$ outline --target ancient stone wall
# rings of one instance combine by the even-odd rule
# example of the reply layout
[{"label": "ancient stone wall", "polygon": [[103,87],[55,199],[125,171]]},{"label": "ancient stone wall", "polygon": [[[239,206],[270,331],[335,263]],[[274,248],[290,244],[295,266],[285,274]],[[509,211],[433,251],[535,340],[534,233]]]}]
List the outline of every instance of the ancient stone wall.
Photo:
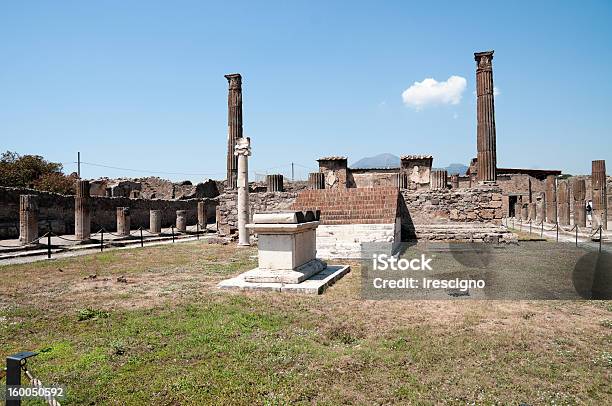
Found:
[{"label": "ancient stone wall", "polygon": [[398,187],[398,169],[350,169],[351,176],[353,181],[353,187],[359,188],[382,187]]},{"label": "ancient stone wall", "polygon": [[[297,192],[267,192],[253,193],[249,194],[250,208],[249,212],[251,216],[255,213],[260,212],[283,210],[289,209],[297,197]],[[217,217],[219,233],[222,235],[227,235],[233,233],[237,228],[237,192],[232,190],[228,190],[217,198],[218,203],[217,210]]]},{"label": "ancient stone wall", "polygon": [[[39,230],[41,234],[47,231],[50,223],[52,231],[59,234],[73,234],[75,223],[75,197],[25,188],[14,188],[0,187],[0,238],[17,238],[19,234],[19,196],[27,194],[38,196],[38,216]],[[116,207],[130,207],[131,229],[136,229],[140,226],[147,228],[149,224],[149,209],[155,209],[162,210],[162,225],[166,227],[174,224],[177,210],[187,210],[188,225],[196,224],[197,218],[197,205],[198,199],[174,201],[99,197],[90,197],[90,207],[91,229],[93,233],[103,227],[109,231],[116,231]],[[216,203],[216,199],[207,199],[210,222],[214,222],[214,216]]]}]

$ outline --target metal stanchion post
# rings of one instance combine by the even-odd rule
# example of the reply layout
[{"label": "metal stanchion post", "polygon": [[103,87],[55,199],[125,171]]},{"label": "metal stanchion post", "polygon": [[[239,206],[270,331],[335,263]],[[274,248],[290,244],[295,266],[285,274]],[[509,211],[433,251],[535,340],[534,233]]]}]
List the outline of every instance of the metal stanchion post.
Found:
[{"label": "metal stanchion post", "polygon": [[199,222],[196,222],[196,234],[198,241],[199,239]]},{"label": "metal stanchion post", "polygon": [[602,244],[602,228],[603,228],[600,224],[599,229],[599,251],[601,254]]},{"label": "metal stanchion post", "polygon": [[101,238],[100,247],[100,251],[103,252],[104,242],[104,231],[102,228],[101,233]]},{"label": "metal stanchion post", "polygon": [[141,226],[140,231],[140,235],[141,247],[145,246],[144,245],[143,236],[143,231]]},{"label": "metal stanchion post", "polygon": [[559,239],[559,226],[557,221],[556,226],[556,240],[558,243]]},{"label": "metal stanchion post", "polygon": [[530,219],[529,224],[529,233],[531,236],[532,232],[532,222]]},{"label": "metal stanchion post", "polygon": [[50,230],[47,234],[47,258],[50,259],[51,257],[51,234]]},{"label": "metal stanchion post", "polygon": [[576,248],[578,245],[578,227],[579,226],[575,225],[575,238]]},{"label": "metal stanchion post", "polygon": [[175,241],[174,230],[174,226],[171,226],[172,240],[173,244]]},{"label": "metal stanchion post", "polygon": [[[9,395],[9,391],[8,387],[19,387],[21,384],[21,372],[22,366],[28,358],[37,355],[37,353],[25,351],[6,357],[6,369],[7,367],[6,382],[7,388],[6,395]],[[21,399],[19,396],[14,399],[6,399],[6,406],[21,406]]]},{"label": "metal stanchion post", "polygon": [[544,225],[542,220],[541,225],[541,238],[543,238]]}]

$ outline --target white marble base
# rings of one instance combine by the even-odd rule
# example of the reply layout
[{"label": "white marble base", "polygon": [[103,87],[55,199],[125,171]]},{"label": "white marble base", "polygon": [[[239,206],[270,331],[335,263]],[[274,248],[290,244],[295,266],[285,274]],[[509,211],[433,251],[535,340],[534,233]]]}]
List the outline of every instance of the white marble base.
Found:
[{"label": "white marble base", "polygon": [[265,283],[270,282],[275,283],[296,284],[301,282],[320,272],[326,268],[327,264],[319,259],[314,259],[294,269],[268,269],[256,268],[244,273],[244,278],[247,282],[260,283]]},{"label": "white marble base", "polygon": [[250,271],[248,271],[233,278],[225,280],[219,283],[218,287],[224,289],[249,290],[260,290],[308,294],[319,294],[323,293],[325,289],[350,271],[350,266],[346,265],[328,265],[326,268],[300,283],[293,283],[289,284],[277,282],[249,282],[244,278]]}]

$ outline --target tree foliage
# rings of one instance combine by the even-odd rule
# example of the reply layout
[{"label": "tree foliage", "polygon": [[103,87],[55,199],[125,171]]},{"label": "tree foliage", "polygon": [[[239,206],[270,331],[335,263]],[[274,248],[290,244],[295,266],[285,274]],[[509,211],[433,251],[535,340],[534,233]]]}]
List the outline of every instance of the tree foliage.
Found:
[{"label": "tree foliage", "polygon": [[15,152],[7,151],[0,156],[0,186],[19,187],[24,187],[66,194],[70,194],[74,193],[76,174],[72,174],[68,177],[62,172],[63,168],[62,164],[48,161],[41,156],[35,155],[20,155]]}]

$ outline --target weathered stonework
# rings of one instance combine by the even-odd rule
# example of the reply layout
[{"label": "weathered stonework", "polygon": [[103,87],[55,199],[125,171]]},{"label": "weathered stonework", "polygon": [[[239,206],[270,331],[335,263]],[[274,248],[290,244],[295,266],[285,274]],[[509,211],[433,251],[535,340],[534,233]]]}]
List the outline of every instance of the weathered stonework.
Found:
[{"label": "weathered stonework", "polygon": [[176,213],[176,227],[177,231],[181,232],[185,232],[187,228],[187,212],[184,210],[177,210]]},{"label": "weathered stonework", "polygon": [[117,234],[123,236],[128,236],[130,233],[131,226],[130,211],[129,207],[117,207],[116,211],[117,219]]},{"label": "weathered stonework", "polygon": [[242,79],[240,74],[229,74],[224,76],[228,81],[229,86],[228,95],[228,133],[227,156],[227,189],[235,189],[238,175],[238,159],[234,152],[236,143],[238,139],[243,137],[242,95]]},{"label": "weathered stonework", "polygon": [[497,165],[496,156],[496,137],[494,103],[494,90],[492,68],[493,51],[475,53],[474,56],[477,63],[476,78],[477,106],[477,150],[478,180],[482,182],[495,182],[497,178],[496,169]]},{"label": "weathered stonework", "polygon": [[309,173],[308,185],[309,183],[309,189],[325,189],[325,177],[324,173],[320,172]]},{"label": "weathered stonework", "polygon": [[580,227],[586,227],[586,206],[585,202],[586,198],[586,183],[584,179],[574,179],[572,182],[573,209],[574,217],[574,224]]},{"label": "weathered stonework", "polygon": [[544,192],[540,192],[539,195],[539,200],[536,202],[537,206],[537,220],[538,222],[542,222],[546,220],[547,205],[546,204],[546,193]]},{"label": "weathered stonework", "polygon": [[274,174],[266,176],[267,190],[269,192],[280,192],[284,191],[284,178],[282,174]]},{"label": "weathered stonework", "polygon": [[82,241],[89,240],[91,233],[90,210],[90,193],[89,182],[86,180],[77,180],[76,185],[75,208],[75,239]]},{"label": "weathered stonework", "polygon": [[557,201],[556,180],[556,176],[548,176],[546,179],[546,222],[557,224]]},{"label": "weathered stonework", "polygon": [[251,154],[250,138],[238,138],[235,148],[235,153],[238,157],[238,177],[237,181],[238,195],[237,194],[238,200],[237,204],[238,210],[238,227],[239,239],[238,244],[244,246],[250,245],[249,232],[246,227],[246,226],[249,221],[249,194],[248,171],[248,158]]},{"label": "weathered stonework", "polygon": [[593,226],[595,227],[601,225],[604,230],[607,230],[607,196],[606,173],[605,160],[594,160],[592,163],[592,170],[593,210]]},{"label": "weathered stonework", "polygon": [[350,186],[348,176],[348,161],[346,157],[339,157],[334,156],[330,157],[324,157],[317,160],[319,164],[319,171],[324,174],[325,184],[325,189],[344,189]]},{"label": "weathered stonework", "polygon": [[438,170],[432,170],[431,172],[431,176],[430,187],[432,190],[439,189],[446,189],[447,187],[447,172],[446,170],[442,170],[436,169]]},{"label": "weathered stonework", "polygon": [[537,221],[537,203],[535,202],[530,202],[532,203],[528,203],[528,221],[529,219],[532,223]]},{"label": "weathered stonework", "polygon": [[405,189],[416,189],[425,188],[429,185],[430,181],[433,159],[433,157],[429,155],[405,155],[401,157],[400,170],[400,188]]},{"label": "weathered stonework", "polygon": [[38,238],[38,203],[36,195],[20,195],[19,216],[20,231],[19,238],[20,242],[25,245],[30,243]]},{"label": "weathered stonework", "polygon": [[569,187],[567,181],[560,181],[558,187],[558,207],[559,225],[570,225],[570,192]]},{"label": "weathered stonework", "polygon": [[150,223],[149,232],[153,234],[157,234],[161,233],[162,221],[162,214],[161,210],[150,210],[150,218],[149,225]]},{"label": "weathered stonework", "polygon": [[459,187],[459,175],[457,174],[452,174],[450,177],[450,178],[451,187],[454,189],[458,189]]},{"label": "weathered stonework", "polygon": [[207,213],[207,207],[206,202],[202,201],[198,201],[197,212],[197,219],[198,223],[201,228],[206,228],[208,222],[207,221],[208,216]]}]

